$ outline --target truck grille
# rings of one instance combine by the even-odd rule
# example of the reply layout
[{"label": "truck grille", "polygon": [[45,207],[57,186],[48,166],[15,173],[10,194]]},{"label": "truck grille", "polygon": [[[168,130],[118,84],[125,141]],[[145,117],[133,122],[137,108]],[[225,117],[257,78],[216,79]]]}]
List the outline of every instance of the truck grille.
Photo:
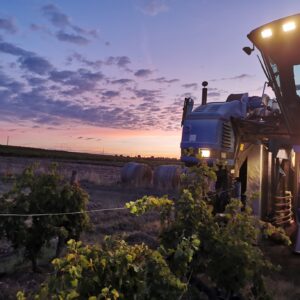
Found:
[{"label": "truck grille", "polygon": [[222,147],[228,149],[230,149],[232,146],[232,133],[231,124],[229,122],[225,122],[223,123],[222,132]]}]

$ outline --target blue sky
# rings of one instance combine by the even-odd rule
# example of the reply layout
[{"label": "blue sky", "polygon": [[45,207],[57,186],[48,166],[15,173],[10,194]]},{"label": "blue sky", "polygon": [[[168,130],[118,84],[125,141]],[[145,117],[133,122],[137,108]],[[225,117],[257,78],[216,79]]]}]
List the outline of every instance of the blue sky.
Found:
[{"label": "blue sky", "polygon": [[9,135],[11,144],[56,149],[138,155],[179,156],[180,122],[184,97],[191,96],[200,104],[201,94],[201,82],[206,79],[209,83],[209,101],[224,101],[229,93],[248,92],[252,95],[260,95],[265,78],[255,55],[248,57],[241,51],[242,47],[249,45],[246,35],[253,29],[265,23],[300,11],[300,1],[257,0],[253,1],[215,0],[81,0],[48,1],[34,0],[3,0],[0,9],[0,103],[1,117],[0,143],[5,144]]}]

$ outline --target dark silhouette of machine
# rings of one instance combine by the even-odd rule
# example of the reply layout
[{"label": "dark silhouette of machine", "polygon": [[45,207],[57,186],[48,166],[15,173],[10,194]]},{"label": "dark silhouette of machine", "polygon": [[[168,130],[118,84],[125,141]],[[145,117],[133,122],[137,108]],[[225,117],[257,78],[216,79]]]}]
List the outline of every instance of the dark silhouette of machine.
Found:
[{"label": "dark silhouette of machine", "polygon": [[[297,214],[299,203],[300,124],[300,13],[264,25],[252,31],[248,35],[249,40],[253,43],[253,47],[244,47],[243,50],[249,55],[257,48],[260,52],[259,60],[267,79],[261,96],[249,97],[247,93],[229,95],[225,102],[207,102],[207,82],[203,82],[202,104],[195,108],[192,98],[185,98],[182,121],[181,160],[187,165],[194,165],[200,158],[218,166],[216,190],[221,195],[240,197],[244,203],[251,203],[255,214],[278,225],[289,225]],[[273,89],[276,99],[271,99],[265,93],[265,88],[268,84]]]}]

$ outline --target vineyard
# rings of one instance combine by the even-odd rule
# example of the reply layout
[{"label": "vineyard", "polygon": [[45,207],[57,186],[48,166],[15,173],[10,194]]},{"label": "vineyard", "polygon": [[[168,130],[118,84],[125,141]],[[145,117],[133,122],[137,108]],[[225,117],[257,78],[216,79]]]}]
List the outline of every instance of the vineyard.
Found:
[{"label": "vineyard", "polygon": [[[16,214],[0,218],[1,243],[9,244],[10,249],[22,256],[21,261],[31,261],[30,265],[25,263],[18,266],[14,264],[0,273],[1,298],[15,299],[17,293],[18,299],[202,299],[270,299],[274,293],[271,288],[277,277],[273,275],[281,272],[276,263],[276,251],[288,251],[286,246],[273,245],[272,241],[276,236],[276,241],[286,245],[290,243],[284,232],[253,217],[249,209],[242,211],[240,202],[233,199],[227,207],[224,214],[216,214],[214,210],[214,199],[209,192],[209,181],[214,179],[214,171],[204,165],[199,165],[184,176],[181,192],[170,197],[155,194],[155,191],[138,191],[115,186],[102,188],[86,183],[81,185],[69,183],[58,174],[55,165],[41,173],[35,167],[27,168],[1,197],[1,214]],[[265,255],[266,249],[275,260],[275,264]],[[15,288],[11,288],[10,284],[17,281]],[[0,257],[0,268],[5,265]],[[298,293],[296,288],[291,299]],[[8,256],[11,261],[16,256]]]}]

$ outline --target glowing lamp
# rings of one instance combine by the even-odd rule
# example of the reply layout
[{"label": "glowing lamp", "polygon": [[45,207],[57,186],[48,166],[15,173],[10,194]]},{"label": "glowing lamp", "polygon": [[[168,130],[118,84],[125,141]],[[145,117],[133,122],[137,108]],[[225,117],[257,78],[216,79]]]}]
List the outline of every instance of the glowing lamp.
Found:
[{"label": "glowing lamp", "polygon": [[267,38],[271,37],[273,33],[271,29],[269,28],[265,29],[261,32],[261,34],[262,38]]},{"label": "glowing lamp", "polygon": [[210,156],[210,150],[208,149],[199,149],[199,154],[200,152],[201,157],[205,158],[209,158]]},{"label": "glowing lamp", "polygon": [[296,154],[294,150],[292,148],[291,155],[291,163],[293,168],[295,168],[296,162]]},{"label": "glowing lamp", "polygon": [[296,26],[295,22],[291,21],[289,22],[288,22],[282,25],[282,28],[284,32],[286,32],[294,30],[296,27]]}]

